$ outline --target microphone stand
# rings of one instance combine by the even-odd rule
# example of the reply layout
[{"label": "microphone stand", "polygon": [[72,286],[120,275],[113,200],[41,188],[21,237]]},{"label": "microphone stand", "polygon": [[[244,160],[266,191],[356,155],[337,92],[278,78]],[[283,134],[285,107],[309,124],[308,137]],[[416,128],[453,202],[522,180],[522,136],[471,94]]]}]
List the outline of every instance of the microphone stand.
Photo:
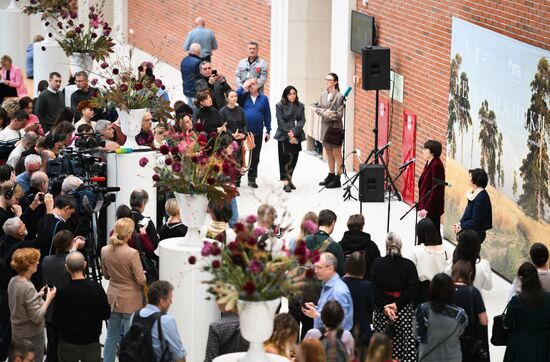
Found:
[{"label": "microphone stand", "polygon": [[418,246],[416,237],[417,233],[418,213],[419,202],[424,200],[432,191],[440,185],[436,183],[434,183],[429,191],[420,198],[418,202],[414,202],[414,203],[406,213],[400,217],[400,220],[402,220],[414,209],[416,209],[415,214],[415,227],[414,244]]},{"label": "microphone stand", "polygon": [[347,174],[347,170],[345,165],[345,161],[347,157],[345,154],[346,150],[346,124],[347,102],[347,98],[348,97],[344,96],[343,101],[343,131],[342,150],[342,154],[343,162],[342,160],[341,170],[343,175],[346,180],[350,180]]}]

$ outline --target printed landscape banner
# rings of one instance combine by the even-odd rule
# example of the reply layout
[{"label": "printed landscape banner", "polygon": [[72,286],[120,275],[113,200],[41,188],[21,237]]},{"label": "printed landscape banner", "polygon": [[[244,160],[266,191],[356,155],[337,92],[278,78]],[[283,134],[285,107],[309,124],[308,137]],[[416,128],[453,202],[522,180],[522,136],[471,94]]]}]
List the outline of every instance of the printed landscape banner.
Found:
[{"label": "printed landscape banner", "polygon": [[448,114],[446,177],[453,185],[446,193],[444,232],[448,240],[455,241],[452,225],[460,219],[467,202],[465,194],[468,189],[468,169],[480,167],[487,171],[490,185],[488,191],[491,197],[493,209],[493,228],[488,234],[482,248],[482,256],[490,261],[493,269],[509,279],[513,279],[519,265],[528,259],[528,250],[533,243],[541,242],[550,247],[550,161],[548,146],[550,139],[550,52],[529,45],[453,17]]}]

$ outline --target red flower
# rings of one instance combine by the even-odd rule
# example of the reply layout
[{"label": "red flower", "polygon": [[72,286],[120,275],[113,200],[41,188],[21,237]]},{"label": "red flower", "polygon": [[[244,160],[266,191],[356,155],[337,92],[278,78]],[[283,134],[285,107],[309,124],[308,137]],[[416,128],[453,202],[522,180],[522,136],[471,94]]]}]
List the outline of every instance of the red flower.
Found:
[{"label": "red flower", "polygon": [[98,34],[97,36],[97,33],[91,33],[91,37],[94,39],[97,38]]},{"label": "red flower", "polygon": [[220,247],[217,245],[213,245],[211,249],[211,255],[216,256],[220,255],[222,251]]},{"label": "red flower", "polygon": [[197,163],[198,161],[198,157],[196,156],[192,156],[191,159],[193,163]]},{"label": "red flower", "polygon": [[216,179],[214,178],[207,178],[207,184],[212,185],[214,185],[216,183]]},{"label": "red flower", "polygon": [[161,177],[160,179],[160,175],[156,174],[155,173],[152,177],[153,181],[157,182],[160,181]]},{"label": "red flower", "polygon": [[119,69],[117,68],[113,68],[112,73],[115,75],[119,74]]},{"label": "red flower", "polygon": [[128,86],[126,84],[122,84],[120,85],[120,89],[122,92],[126,92],[128,90]]},{"label": "red flower", "polygon": [[213,172],[218,173],[220,170],[220,166],[216,164],[215,164],[211,166]]},{"label": "red flower", "polygon": [[166,158],[165,163],[168,167],[169,166],[172,165],[173,161],[171,158]]},{"label": "red flower", "polygon": [[234,224],[234,229],[237,233],[240,232],[244,231],[245,229],[244,224],[243,224],[239,222],[238,222]]},{"label": "red flower", "polygon": [[222,263],[218,260],[213,260],[211,266],[212,264],[212,268],[215,269],[216,269],[220,268],[221,264]]},{"label": "red flower", "polygon": [[248,295],[252,295],[256,291],[256,287],[254,283],[255,282],[249,281],[243,285],[243,289]]},{"label": "red flower", "polygon": [[207,137],[203,134],[200,134],[197,139],[198,144],[201,146],[202,146],[206,145],[207,141]]},{"label": "red flower", "polygon": [[172,166],[172,170],[177,173],[181,171],[182,170],[182,166],[181,163],[177,162],[174,162]]},{"label": "red flower", "polygon": [[98,79],[97,78],[94,78],[91,80],[91,84],[95,86],[98,82]]},{"label": "red flower", "polygon": [[159,148],[161,154],[166,155],[170,152],[170,149],[168,145],[165,144],[161,146],[160,149]]},{"label": "red flower", "polygon": [[298,263],[299,261],[300,265],[304,265],[307,261],[307,257],[305,256],[300,256],[298,259]]},{"label": "red flower", "polygon": [[310,268],[307,269],[305,274],[306,278],[313,278],[315,275],[314,270]]},{"label": "red flower", "polygon": [[107,79],[106,83],[109,85],[113,85],[115,83],[114,80],[109,78],[110,79]]},{"label": "red flower", "polygon": [[192,265],[196,263],[196,257],[194,256],[190,256],[188,259],[189,264],[193,264]]},{"label": "red flower", "polygon": [[162,81],[160,79],[156,79],[154,83],[155,83],[155,84],[158,88],[162,87]]},{"label": "red flower", "polygon": [[138,90],[142,90],[144,86],[143,85],[142,83],[135,83],[133,86],[134,89],[140,91]]},{"label": "red flower", "polygon": [[170,153],[173,153],[171,154],[176,155],[180,153],[180,151],[178,147],[179,146],[172,146],[170,149]]},{"label": "red flower", "polygon": [[143,70],[143,66],[139,66],[138,69],[139,72],[142,72]]},{"label": "red flower", "polygon": [[320,258],[320,254],[321,254],[318,249],[316,249],[312,251],[311,252],[309,256],[309,257],[312,263],[314,263],[318,262]]},{"label": "red flower", "polygon": [[106,62],[104,62],[100,64],[100,67],[103,69],[105,69],[109,67],[109,64]]},{"label": "red flower", "polygon": [[[80,27],[76,27],[74,30],[76,34],[77,32],[77,34],[81,33],[82,29]],[[52,33],[50,33],[49,36],[51,36],[50,34]]]},{"label": "red flower", "polygon": [[145,167],[148,163],[149,162],[148,158],[144,157],[142,157],[141,159],[140,157],[139,164],[141,167]]},{"label": "red flower", "polygon": [[233,252],[238,249],[236,248],[238,247],[236,242],[230,242],[227,246],[228,249]]},{"label": "red flower", "polygon": [[204,130],[204,126],[203,123],[199,122],[197,122],[194,126],[195,130],[198,132],[202,132]]}]

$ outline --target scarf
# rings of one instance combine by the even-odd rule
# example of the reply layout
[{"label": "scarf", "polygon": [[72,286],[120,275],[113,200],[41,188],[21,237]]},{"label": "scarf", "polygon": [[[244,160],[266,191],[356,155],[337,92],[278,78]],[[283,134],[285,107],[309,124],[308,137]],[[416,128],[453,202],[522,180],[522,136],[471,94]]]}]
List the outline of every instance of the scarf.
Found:
[{"label": "scarf", "polygon": [[473,201],[477,196],[480,192],[484,190],[484,188],[480,187],[478,187],[478,188],[472,191],[470,191],[466,192],[466,197],[467,197],[469,201]]},{"label": "scarf", "polygon": [[207,228],[206,237],[208,237],[214,239],[221,233],[223,233],[228,227],[228,223],[220,221],[212,221],[208,224]]}]

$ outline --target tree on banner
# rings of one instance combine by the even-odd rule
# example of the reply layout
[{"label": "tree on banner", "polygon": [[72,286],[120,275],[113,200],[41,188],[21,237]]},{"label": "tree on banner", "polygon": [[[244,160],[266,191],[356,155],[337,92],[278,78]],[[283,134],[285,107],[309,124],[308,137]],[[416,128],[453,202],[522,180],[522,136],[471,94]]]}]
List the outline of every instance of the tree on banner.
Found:
[{"label": "tree on banner", "polygon": [[449,110],[448,128],[447,137],[450,145],[452,158],[456,157],[456,136],[454,128],[457,124],[461,137],[461,152],[460,163],[463,164],[464,144],[464,134],[472,124],[470,112],[469,92],[468,75],[464,72],[460,73],[460,66],[462,62],[461,54],[457,53],[451,63],[450,86],[450,98],[448,110]]},{"label": "tree on banner", "polygon": [[520,168],[520,175],[523,180],[523,192],[519,198],[518,203],[527,215],[537,219],[543,218],[545,214],[545,208],[550,206],[550,195],[548,191],[549,181],[549,176],[548,172],[550,165],[548,154],[548,148],[547,139],[550,134],[550,128],[548,122],[550,122],[550,113],[547,102],[550,98],[550,66],[547,59],[543,57],[539,61],[536,73],[531,83],[531,89],[532,93],[531,104],[527,112],[526,122],[525,127],[529,133],[527,144],[529,151],[524,159]]},{"label": "tree on banner", "polygon": [[502,186],[504,182],[504,173],[501,161],[503,152],[503,137],[501,132],[499,132],[494,111],[489,109],[488,101],[484,100],[482,103],[478,113],[481,127],[479,135],[479,139],[481,143],[481,167],[486,170],[491,184],[496,187],[498,186]]}]

